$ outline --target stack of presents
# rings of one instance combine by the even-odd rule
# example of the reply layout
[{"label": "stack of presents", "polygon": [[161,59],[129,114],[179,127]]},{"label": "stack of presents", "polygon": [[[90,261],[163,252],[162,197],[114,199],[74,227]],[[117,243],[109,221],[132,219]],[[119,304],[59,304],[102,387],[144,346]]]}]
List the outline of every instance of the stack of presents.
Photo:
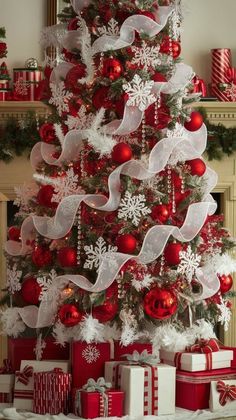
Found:
[{"label": "stack of presents", "polygon": [[152,345],[148,343],[137,343],[124,347],[118,342],[90,343],[75,341],[70,346],[58,347],[49,337],[44,352],[44,360],[36,361],[34,355],[35,339],[9,339],[9,359],[4,361],[0,376],[0,398],[2,407],[10,406],[40,414],[72,413],[83,418],[90,418],[128,415],[132,416],[153,415],[166,415],[175,413],[175,407],[193,410],[209,408],[213,411],[228,409],[236,409],[236,349],[226,348],[220,348],[219,343],[214,339],[206,341],[202,340],[184,352],[178,353],[161,350],[160,354],[161,362],[152,354]]}]

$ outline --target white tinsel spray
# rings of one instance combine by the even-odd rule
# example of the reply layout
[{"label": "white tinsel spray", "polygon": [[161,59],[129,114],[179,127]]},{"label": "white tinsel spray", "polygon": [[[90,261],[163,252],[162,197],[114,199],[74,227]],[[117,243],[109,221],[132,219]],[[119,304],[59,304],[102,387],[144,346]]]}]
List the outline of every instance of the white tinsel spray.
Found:
[{"label": "white tinsel spray", "polygon": [[0,311],[0,320],[2,325],[2,329],[1,334],[6,335],[12,336],[15,338],[17,337],[25,330],[26,326],[21,319],[18,312],[18,308],[13,308],[9,307],[9,308]]},{"label": "white tinsel spray", "polygon": [[82,321],[80,324],[80,331],[81,339],[86,342],[88,343],[97,342],[103,342],[104,340],[104,325],[103,325],[96,319],[91,316],[93,315],[88,315],[84,317],[83,317]]}]

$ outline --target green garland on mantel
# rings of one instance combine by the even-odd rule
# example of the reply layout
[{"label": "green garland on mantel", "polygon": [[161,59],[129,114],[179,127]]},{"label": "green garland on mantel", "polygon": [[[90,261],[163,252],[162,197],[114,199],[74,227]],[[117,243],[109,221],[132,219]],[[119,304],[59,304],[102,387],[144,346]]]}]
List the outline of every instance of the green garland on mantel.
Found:
[{"label": "green garland on mantel", "polygon": [[[29,155],[32,148],[40,139],[38,131],[38,126],[43,123],[43,119],[37,119],[34,111],[30,111],[19,121],[16,117],[10,116],[4,127],[0,127],[0,161],[4,161],[6,163],[11,162],[15,156],[20,156],[26,153]],[[236,149],[236,127],[227,128],[222,124],[211,124],[207,118],[207,114],[205,108],[198,108],[198,110],[203,116],[208,132],[208,140],[206,149],[206,153],[209,160],[221,160],[226,155],[228,156],[233,154]]]}]

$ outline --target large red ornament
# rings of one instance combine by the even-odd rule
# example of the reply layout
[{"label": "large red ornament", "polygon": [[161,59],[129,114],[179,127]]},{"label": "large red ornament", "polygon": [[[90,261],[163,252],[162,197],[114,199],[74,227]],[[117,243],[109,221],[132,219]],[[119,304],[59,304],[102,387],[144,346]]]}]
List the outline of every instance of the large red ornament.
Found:
[{"label": "large red ornament", "polygon": [[44,207],[55,208],[57,207],[58,203],[52,201],[52,198],[55,192],[54,189],[55,188],[51,185],[45,185],[41,186],[39,191],[37,195],[37,198],[38,204]]},{"label": "large red ornament", "polygon": [[51,143],[55,142],[56,138],[55,129],[53,124],[51,123],[45,123],[41,125],[39,129],[39,134],[42,141],[50,144]]},{"label": "large red ornament", "polygon": [[121,75],[123,71],[123,68],[121,63],[118,59],[112,58],[106,58],[108,59],[104,59],[103,62],[102,74],[104,77],[108,77],[109,79],[113,81],[119,78]]},{"label": "large red ornament", "polygon": [[178,58],[181,52],[181,46],[179,42],[174,40],[172,40],[167,36],[165,36],[160,46],[160,52],[164,54],[172,55],[174,59]]},{"label": "large red ornament", "polygon": [[100,321],[102,323],[110,321],[115,317],[118,311],[118,287],[117,283],[114,283],[106,290],[105,295],[105,300],[103,304],[98,306],[94,306],[92,310],[92,313],[93,317]]},{"label": "large red ornament", "polygon": [[218,275],[218,276],[220,283],[220,290],[222,294],[224,294],[226,293],[232,288],[233,284],[233,277],[229,274],[227,275]]},{"label": "large red ornament", "polygon": [[33,263],[38,267],[44,267],[50,265],[52,262],[52,254],[50,250],[42,246],[38,246],[40,245],[36,246],[31,256]]},{"label": "large red ornament", "polygon": [[20,241],[20,236],[21,232],[20,228],[19,228],[16,226],[11,226],[8,230],[8,236],[9,240],[18,241]]},{"label": "large red ornament", "polygon": [[38,283],[36,278],[32,276],[26,278],[25,279],[22,284],[21,291],[21,295],[24,300],[27,304],[37,305],[39,302],[39,297],[41,293],[42,289],[40,285]]},{"label": "large red ornament", "polygon": [[135,237],[133,235],[129,234],[122,234],[124,235],[119,235],[116,240],[116,244],[118,248],[118,251],[124,253],[133,253],[135,250],[137,245],[137,241]]},{"label": "large red ornament", "polygon": [[173,291],[167,289],[163,289],[156,287],[147,292],[144,298],[144,303],[143,301],[144,309],[145,313],[152,318],[164,320],[172,316],[176,312],[178,305],[177,297]]},{"label": "large red ornament", "polygon": [[152,75],[152,80],[154,80],[156,82],[166,82],[167,80],[165,76],[166,75],[161,74],[163,73],[155,72],[153,76]]},{"label": "large red ornament", "polygon": [[67,246],[69,247],[64,247],[59,250],[58,253],[58,260],[61,267],[72,267],[77,265],[77,250],[74,248]]},{"label": "large red ornament", "polygon": [[186,161],[186,164],[190,167],[190,171],[191,175],[196,175],[200,177],[201,176],[205,173],[206,169],[206,165],[202,159],[198,158],[188,161]]},{"label": "large red ornament", "polygon": [[71,304],[65,304],[61,306],[58,312],[58,316],[62,324],[68,327],[72,327],[78,324],[81,320],[83,315],[75,305]]},{"label": "large red ornament", "polygon": [[185,122],[184,126],[187,130],[192,132],[196,131],[200,129],[203,123],[203,119],[202,115],[198,112],[197,111],[193,111],[190,116],[190,121],[186,122],[188,121]]},{"label": "large red ornament", "polygon": [[182,251],[182,244],[178,243],[168,243],[165,248],[164,253],[165,260],[168,265],[178,265],[180,262],[180,251]]},{"label": "large red ornament", "polygon": [[78,63],[78,64],[71,68],[68,72],[66,76],[65,83],[66,88],[73,92],[74,93],[80,93],[81,91],[81,85],[78,85],[78,80],[85,76],[86,72],[85,69],[85,65],[81,63]]},{"label": "large red ornament", "polygon": [[106,86],[101,86],[103,87],[98,88],[94,94],[93,98],[92,99],[93,104],[96,109],[100,109],[102,107],[106,109],[111,108],[112,106],[112,102],[110,98],[108,97],[110,89]]},{"label": "large red ornament", "polygon": [[164,223],[168,220],[170,214],[169,210],[169,206],[162,204],[161,205],[157,205],[152,208],[151,216],[152,218],[155,222]]},{"label": "large red ornament", "polygon": [[117,163],[121,164],[125,162],[130,160],[132,157],[132,151],[131,147],[127,144],[123,142],[122,142],[115,145],[112,152],[112,160]]}]

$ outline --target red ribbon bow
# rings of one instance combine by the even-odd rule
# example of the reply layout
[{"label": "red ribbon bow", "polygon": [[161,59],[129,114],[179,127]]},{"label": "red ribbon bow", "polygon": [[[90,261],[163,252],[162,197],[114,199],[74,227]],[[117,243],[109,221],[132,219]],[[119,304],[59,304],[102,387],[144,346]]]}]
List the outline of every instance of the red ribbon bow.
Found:
[{"label": "red ribbon bow", "polygon": [[4,359],[3,361],[3,365],[0,369],[0,374],[9,374],[13,373],[13,371],[11,363],[12,362],[8,359]]},{"label": "red ribbon bow", "polygon": [[216,388],[219,393],[220,393],[219,400],[219,401],[222,406],[226,405],[228,399],[230,401],[236,400],[236,385],[229,385],[224,382],[220,380],[220,381],[217,382],[217,386]]},{"label": "red ribbon bow", "polygon": [[236,84],[236,67],[229,67],[226,72],[226,75],[230,82],[233,82],[231,83]]},{"label": "red ribbon bow", "polygon": [[17,380],[17,382],[20,382],[25,385],[28,385],[30,377],[34,376],[33,375],[33,367],[31,366],[26,365],[23,370],[24,371],[16,372]]},{"label": "red ribbon bow", "polygon": [[213,339],[206,340],[202,339],[198,340],[195,344],[186,348],[186,351],[189,352],[203,353],[208,354],[208,353],[217,352],[220,350],[220,346],[218,340],[211,338]]}]

